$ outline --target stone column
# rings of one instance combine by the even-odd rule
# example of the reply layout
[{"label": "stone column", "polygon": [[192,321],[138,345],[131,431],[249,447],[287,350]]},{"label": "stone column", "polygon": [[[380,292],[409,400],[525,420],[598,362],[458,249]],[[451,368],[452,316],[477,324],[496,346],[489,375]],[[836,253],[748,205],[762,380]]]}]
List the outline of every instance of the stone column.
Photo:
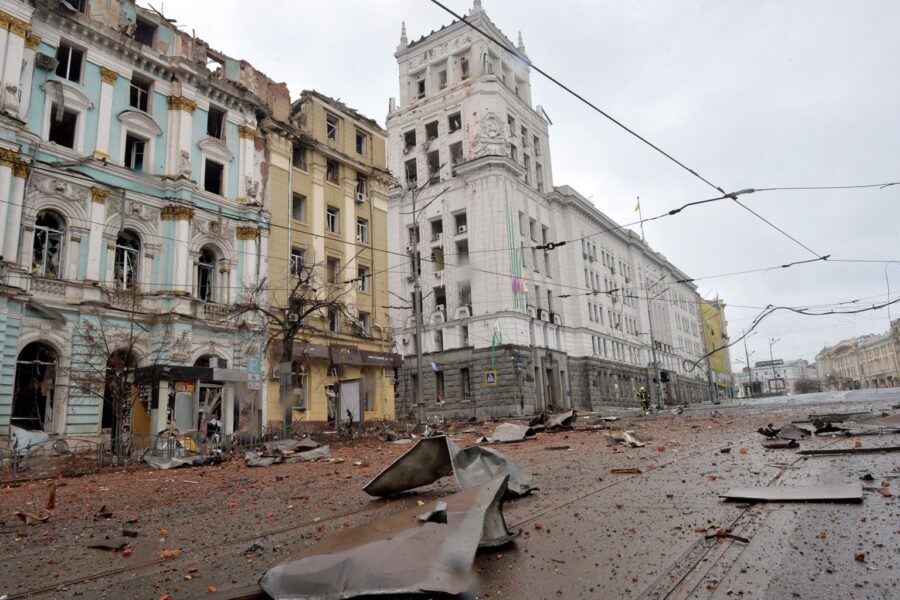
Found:
[{"label": "stone column", "polygon": [[237,240],[243,241],[242,250],[243,256],[242,264],[243,270],[239,287],[242,289],[255,285],[257,281],[256,267],[257,263],[259,230],[255,227],[237,227],[236,232]]},{"label": "stone column", "polygon": [[37,47],[41,41],[40,37],[31,32],[25,39],[24,46],[24,67],[21,78],[19,106],[19,115],[21,120],[27,120],[27,114],[30,103],[32,85],[34,69],[34,61]]},{"label": "stone column", "polygon": [[325,224],[325,199],[324,190],[326,171],[326,166],[312,163],[312,197],[311,216],[312,231],[317,236],[313,238],[313,247],[314,253],[313,262],[318,263],[325,264],[325,246],[324,242]]},{"label": "stone column", "polygon": [[158,383],[157,410],[155,418],[151,420],[151,428],[150,432],[151,436],[156,436],[167,427],[168,398],[169,388],[169,381],[161,379]]},{"label": "stone column", "polygon": [[175,234],[172,246],[173,250],[171,258],[173,262],[173,278],[170,284],[170,290],[185,295],[190,294],[192,287],[189,254],[191,220],[194,215],[194,209],[190,207],[181,205],[166,205],[161,212],[161,219],[175,221]]},{"label": "stone column", "polygon": [[251,202],[260,202],[258,185],[254,172],[253,166],[256,132],[254,128],[244,125],[238,126],[239,136],[238,179],[238,202],[244,203]]},{"label": "stone column", "polygon": [[0,35],[0,54],[3,58],[2,67],[3,71],[0,75],[0,111],[18,116],[20,95],[22,63],[24,57],[25,39],[30,33],[31,25],[11,15],[0,13],[0,24],[4,35]]},{"label": "stone column", "polygon": [[[349,280],[357,277],[357,269],[356,256],[360,248],[356,246],[356,204],[355,200],[356,192],[356,181],[350,178],[344,178],[344,205],[342,209],[344,216],[344,234],[346,263],[344,267],[344,275],[343,280]],[[356,306],[357,283],[350,286],[347,299],[350,306]],[[368,233],[371,237],[371,223]]]},{"label": "stone column", "polygon": [[[166,171],[169,177],[176,178],[180,176],[190,177],[192,173],[191,162],[192,116],[197,103],[183,96],[168,96],[169,120],[167,164]],[[199,177],[199,173],[195,176]]]},{"label": "stone column", "polygon": [[[13,165],[17,157],[16,153],[0,148],[0,197],[14,198],[10,192]],[[11,203],[4,201],[0,201],[0,223],[5,223],[7,219],[7,212]],[[4,249],[5,230],[0,231],[0,249]],[[4,261],[8,260],[4,254]]]},{"label": "stone column", "polygon": [[234,413],[235,391],[232,383],[223,387],[222,408],[221,407],[222,420],[222,433],[225,435],[231,435],[234,431]]},{"label": "stone column", "polygon": [[[120,74],[101,65],[101,86],[98,110],[99,117],[95,149],[92,154],[99,159],[110,160],[109,151],[114,85]],[[120,158],[124,163],[124,148],[120,148]]]},{"label": "stone column", "polygon": [[14,264],[18,263],[18,253],[21,222],[24,202],[25,184],[31,167],[21,163],[14,163],[12,171],[13,178],[9,200],[6,219],[0,219],[0,227],[5,222],[5,233],[3,238],[2,255],[5,261]]},{"label": "stone column", "polygon": [[88,256],[85,280],[88,283],[97,283],[101,281],[100,273],[101,253],[103,249],[103,230],[105,221],[106,203],[109,192],[101,188],[91,187],[90,228],[88,246]]}]

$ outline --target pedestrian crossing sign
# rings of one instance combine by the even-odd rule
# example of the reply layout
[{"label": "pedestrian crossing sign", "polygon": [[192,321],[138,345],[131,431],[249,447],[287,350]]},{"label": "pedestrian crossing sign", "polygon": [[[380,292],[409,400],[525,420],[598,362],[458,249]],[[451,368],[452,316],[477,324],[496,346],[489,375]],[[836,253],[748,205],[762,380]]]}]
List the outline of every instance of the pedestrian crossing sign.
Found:
[{"label": "pedestrian crossing sign", "polygon": [[495,387],[497,384],[497,374],[496,370],[489,370],[484,372],[484,385],[488,387]]}]

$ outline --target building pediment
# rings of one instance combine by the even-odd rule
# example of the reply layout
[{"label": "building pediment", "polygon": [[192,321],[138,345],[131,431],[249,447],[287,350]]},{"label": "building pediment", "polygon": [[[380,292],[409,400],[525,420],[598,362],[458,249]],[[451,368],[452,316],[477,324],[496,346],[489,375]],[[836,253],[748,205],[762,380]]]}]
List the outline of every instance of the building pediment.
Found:
[{"label": "building pediment", "polygon": [[57,79],[53,79],[46,82],[40,86],[48,98],[58,100],[61,93],[64,106],[71,107],[82,110],[92,110],[94,107],[94,103],[86,94],[76,87],[68,83]]},{"label": "building pediment", "polygon": [[128,129],[136,133],[150,137],[155,137],[162,134],[162,130],[156,122],[147,114],[141,111],[133,110],[127,110],[119,113],[118,118]]},{"label": "building pediment", "polygon": [[234,160],[234,156],[224,143],[220,140],[212,137],[206,137],[198,142],[197,145],[204,153],[210,157],[226,163],[230,162]]}]

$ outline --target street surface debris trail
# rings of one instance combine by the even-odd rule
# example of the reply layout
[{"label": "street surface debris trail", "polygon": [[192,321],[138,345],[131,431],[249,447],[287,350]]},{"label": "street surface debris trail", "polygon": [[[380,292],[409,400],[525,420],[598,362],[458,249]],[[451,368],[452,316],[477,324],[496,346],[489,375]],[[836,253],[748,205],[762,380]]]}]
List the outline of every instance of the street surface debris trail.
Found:
[{"label": "street surface debris trail", "polygon": [[[476,597],[507,598],[897,598],[900,515],[895,495],[900,484],[900,452],[854,453],[802,456],[797,448],[765,449],[758,429],[803,420],[812,412],[891,411],[900,394],[865,395],[849,393],[839,401],[789,398],[758,405],[707,407],[640,418],[629,414],[607,425],[618,431],[633,431],[643,446],[615,442],[607,429],[583,428],[540,433],[518,442],[491,446],[532,474],[537,492],[505,503],[503,510],[509,529],[523,531],[515,543],[476,555],[472,585]],[[266,570],[340,530],[369,523],[458,491],[452,476],[395,498],[374,499],[362,487],[410,447],[367,437],[350,443],[331,443],[332,460],[250,468],[240,459],[218,465],[165,471],[124,471],[55,480],[55,504],[46,520],[28,525],[13,513],[45,514],[50,481],[27,482],[0,487],[0,534],[3,544],[0,598],[70,598],[173,599],[200,597],[254,585]],[[732,488],[816,485],[822,483],[862,483],[862,503],[785,503],[747,504],[720,499]],[[850,437],[837,433],[801,439],[799,450],[896,447],[896,434]],[[449,435],[462,448],[493,431],[493,423]]]}]

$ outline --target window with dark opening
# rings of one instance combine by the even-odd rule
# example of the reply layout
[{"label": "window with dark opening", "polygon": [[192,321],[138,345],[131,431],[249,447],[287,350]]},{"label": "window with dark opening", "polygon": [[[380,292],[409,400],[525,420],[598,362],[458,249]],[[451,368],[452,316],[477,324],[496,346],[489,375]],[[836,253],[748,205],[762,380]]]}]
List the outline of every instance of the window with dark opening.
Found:
[{"label": "window with dark opening", "polygon": [[153,23],[147,20],[141,18],[137,18],[134,36],[135,41],[146,46],[153,46],[157,29],[157,26]]},{"label": "window with dark opening", "polygon": [[339,233],[339,209],[338,209],[329,205],[326,210],[326,230],[331,233]]},{"label": "window with dark opening", "polygon": [[407,182],[408,186],[412,187],[416,186],[417,182],[417,164],[416,159],[411,159],[405,162],[405,178]]},{"label": "window with dark opening", "polygon": [[292,152],[292,166],[306,172],[308,168],[307,155],[307,150],[304,146],[294,145]]},{"label": "window with dark opening", "polygon": [[446,69],[439,70],[438,77],[439,88],[442,89],[446,88],[447,84],[447,73]]},{"label": "window with dark opening", "polygon": [[454,224],[456,229],[456,233],[459,234],[465,233],[467,229],[467,216],[465,212],[461,212],[454,215]]},{"label": "window with dark opening", "polygon": [[339,119],[335,115],[327,114],[326,117],[326,136],[328,140],[337,141],[338,135]]},{"label": "window with dark opening", "polygon": [[217,139],[223,139],[224,133],[225,115],[226,117],[225,111],[212,106],[210,106],[207,118],[207,135]]},{"label": "window with dark opening", "polygon": [[356,153],[363,156],[367,155],[368,151],[368,136],[363,132],[357,129],[355,138],[356,144]]},{"label": "window with dark opening", "polygon": [[438,121],[428,122],[425,126],[426,138],[427,142],[437,138],[439,133],[438,130]]},{"label": "window with dark opening", "polygon": [[436,179],[434,180],[439,180],[440,174],[440,164],[439,151],[435,150],[427,154],[427,162],[429,174],[429,180]]},{"label": "window with dark opening", "polygon": [[[371,322],[370,314],[366,312],[359,312],[359,326],[361,331],[363,335],[369,335],[370,329],[370,320]],[[367,406],[367,410],[373,410],[373,408],[368,408]]]},{"label": "window with dark opening", "polygon": [[326,180],[331,183],[339,184],[339,165],[337,161],[331,159],[327,159],[326,164]]},{"label": "window with dark opening", "polygon": [[149,81],[135,77],[131,80],[130,87],[129,104],[132,107],[145,112],[149,112],[149,101],[151,85]]},{"label": "window with dark opening", "polygon": [[56,57],[59,62],[56,71],[56,75],[76,83],[80,82],[84,54],[82,50],[61,42],[58,48]]},{"label": "window with dark opening", "polygon": [[470,372],[468,368],[460,368],[461,388],[462,394],[464,399],[469,399],[471,396],[471,385]]},{"label": "window with dark opening", "polygon": [[335,333],[339,333],[339,314],[337,308],[328,308],[328,328],[330,332]]},{"label": "window with dark opening", "polygon": [[469,255],[468,240],[462,240],[456,243],[457,261],[457,266],[464,266],[469,264]]},{"label": "window with dark opening", "polygon": [[339,283],[340,271],[340,262],[338,258],[328,257],[326,263],[326,270],[327,282],[333,284]]},{"label": "window with dark opening", "polygon": [[407,150],[414,148],[416,144],[416,133],[415,129],[413,129],[404,133],[404,148]]},{"label": "window with dark opening", "polygon": [[364,292],[368,292],[370,288],[371,270],[366,266],[358,266],[357,271],[357,275],[358,287],[359,291]]},{"label": "window with dark opening", "polygon": [[464,80],[468,79],[470,73],[469,66],[469,62],[468,58],[460,58],[460,69],[461,79]]},{"label": "window with dark opening", "polygon": [[368,181],[366,176],[358,173],[357,178],[356,193],[365,197],[368,195]]},{"label": "window with dark opening", "polygon": [[457,142],[449,146],[451,160],[451,164],[456,165],[463,162],[463,149],[462,142]]},{"label": "window with dark opening", "polygon": [[49,140],[59,145],[74,149],[75,145],[78,115],[76,111],[65,109],[60,115],[60,106],[54,103],[51,109],[51,119],[49,131]]},{"label": "window with dark opening", "polygon": [[118,289],[131,289],[135,287],[137,283],[137,277],[140,252],[140,240],[134,232],[126,230],[120,233],[116,241],[114,269],[114,280],[115,284]]},{"label": "window with dark opening", "polygon": [[214,253],[208,248],[201,249],[197,265],[197,297],[206,302],[214,302],[214,289],[216,258]]},{"label": "window with dark opening", "polygon": [[360,217],[357,220],[357,241],[363,243],[368,243],[369,239],[369,225],[368,220]]},{"label": "window with dark opening", "polygon": [[461,129],[461,113],[456,113],[449,116],[448,119],[448,127],[450,134]]},{"label": "window with dark opening", "polygon": [[35,222],[32,265],[32,273],[37,276],[57,279],[61,277],[61,261],[65,228],[63,220],[56,213],[45,211],[39,214]]},{"label": "window with dark opening", "polygon": [[68,0],[69,4],[78,12],[82,13],[86,13],[87,9],[88,0]]},{"label": "window with dark opening", "polygon": [[416,81],[416,95],[417,99],[421,99],[425,97],[426,93],[426,88],[424,76]]},{"label": "window with dark opening", "polygon": [[207,158],[205,162],[204,185],[204,190],[222,196],[224,166],[223,165]]},{"label": "window with dark opening", "polygon": [[306,222],[306,208],[307,200],[306,196],[297,193],[293,193],[292,198],[292,219],[301,222]]},{"label": "window with dark opening", "polygon": [[302,248],[295,248],[297,247],[291,249],[290,266],[291,276],[302,277],[303,271],[306,261],[306,250]]},{"label": "window with dark opening", "polygon": [[144,165],[146,142],[147,141],[132,135],[126,135],[124,163],[126,167],[141,173],[144,169]]}]

